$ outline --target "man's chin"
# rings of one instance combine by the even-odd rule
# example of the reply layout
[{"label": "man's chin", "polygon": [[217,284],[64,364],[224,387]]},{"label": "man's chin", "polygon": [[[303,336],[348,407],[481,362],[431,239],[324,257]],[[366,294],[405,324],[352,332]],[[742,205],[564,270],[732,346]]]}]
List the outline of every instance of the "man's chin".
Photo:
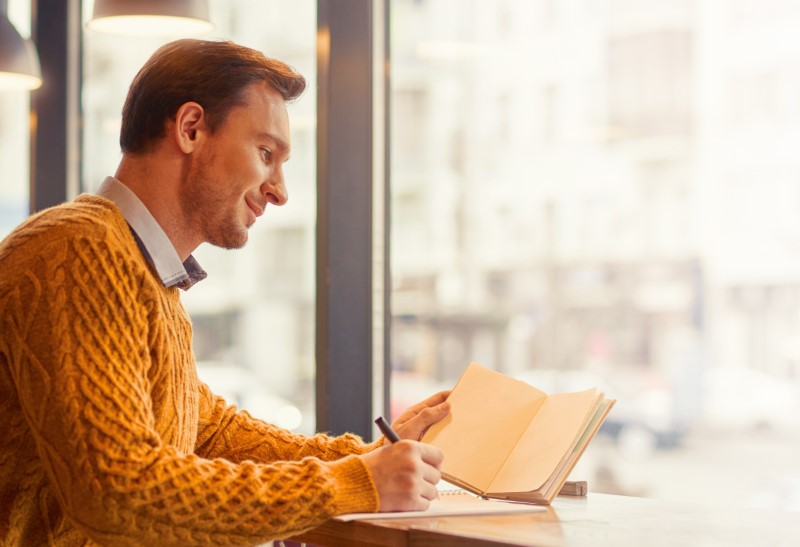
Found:
[{"label": "man's chin", "polygon": [[248,240],[248,232],[246,228],[242,232],[235,234],[224,234],[226,236],[207,240],[207,242],[212,245],[218,247],[229,250],[233,250],[243,248],[246,244]]}]

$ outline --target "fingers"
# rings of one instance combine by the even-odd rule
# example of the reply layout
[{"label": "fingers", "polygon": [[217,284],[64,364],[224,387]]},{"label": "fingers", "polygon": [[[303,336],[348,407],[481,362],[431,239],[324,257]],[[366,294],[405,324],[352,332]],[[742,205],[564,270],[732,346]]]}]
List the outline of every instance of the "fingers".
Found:
[{"label": "fingers", "polygon": [[400,437],[405,439],[420,440],[425,432],[434,424],[440,422],[449,414],[451,406],[449,402],[445,400],[446,396],[449,392],[442,392],[415,406],[423,405],[427,402],[442,401],[434,406],[422,406],[416,409],[413,407],[401,415],[394,423],[393,427]]},{"label": "fingers", "polygon": [[422,410],[414,417],[425,422],[429,426],[443,419],[450,411],[451,406],[449,402],[445,401],[435,406],[429,407]]},{"label": "fingers", "polygon": [[416,404],[411,408],[418,407],[424,408],[435,406],[445,402],[450,394],[452,390],[444,390],[446,391],[441,391]]},{"label": "fingers", "polygon": [[439,497],[437,489],[435,483],[425,483],[419,495],[421,499],[423,505],[422,509],[427,509],[430,502]]},{"label": "fingers", "polygon": [[[425,482],[423,486],[429,486],[433,487],[434,498],[436,496],[436,484],[438,484],[441,479],[441,472],[438,468],[431,466],[426,466],[422,468],[422,475]],[[433,499],[432,497],[427,499]]]},{"label": "fingers", "polygon": [[408,441],[401,441],[360,456],[369,469],[380,500],[380,511],[397,511],[425,509],[431,501],[439,496],[435,486],[441,478],[440,466],[443,458],[440,450],[435,447]]},{"label": "fingers", "polygon": [[429,397],[424,400],[413,405],[404,412],[404,415],[409,415],[408,418],[410,418],[417,414],[430,408],[445,403],[452,390],[445,390],[437,393]]},{"label": "fingers", "polygon": [[[438,448],[432,445],[420,444],[419,448],[421,452],[421,458],[424,462],[438,470],[443,462],[444,456],[442,451]],[[439,482],[437,478],[435,482]]]}]

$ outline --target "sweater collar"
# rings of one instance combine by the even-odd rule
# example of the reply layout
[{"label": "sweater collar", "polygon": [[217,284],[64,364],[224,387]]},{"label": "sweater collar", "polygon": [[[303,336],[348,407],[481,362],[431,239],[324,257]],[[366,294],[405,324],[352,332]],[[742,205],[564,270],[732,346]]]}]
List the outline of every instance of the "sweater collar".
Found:
[{"label": "sweater collar", "polygon": [[142,253],[156,271],[165,287],[177,286],[187,291],[191,286],[205,278],[207,274],[191,254],[183,263],[166,234],[150,212],[134,192],[117,179],[109,176],[104,179],[96,194],[113,202],[118,208],[128,224]]}]

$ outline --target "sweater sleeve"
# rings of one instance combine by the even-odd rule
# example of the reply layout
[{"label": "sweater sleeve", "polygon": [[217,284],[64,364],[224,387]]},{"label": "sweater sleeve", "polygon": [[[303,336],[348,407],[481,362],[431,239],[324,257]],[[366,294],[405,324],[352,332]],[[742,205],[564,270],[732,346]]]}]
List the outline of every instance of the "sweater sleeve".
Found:
[{"label": "sweater sleeve", "polygon": [[183,453],[164,443],[156,429],[148,367],[152,367],[149,339],[153,334],[148,321],[157,305],[136,297],[142,290],[147,270],[133,268],[124,252],[101,239],[82,237],[50,241],[31,248],[32,259],[3,264],[17,270],[19,282],[0,296],[4,308],[3,327],[12,347],[9,364],[23,411],[54,492],[67,518],[95,543],[120,545],[251,545],[316,526],[335,514],[377,510],[378,500],[369,472],[359,458],[350,455],[327,463],[313,456],[290,462],[276,460],[290,454],[304,455],[314,450],[275,450],[271,463],[235,462],[213,457],[222,451],[205,450],[206,457]]},{"label": "sweater sleeve", "polygon": [[226,403],[223,398],[213,394],[205,384],[201,384],[199,429],[196,453],[208,458],[222,457],[238,463],[249,459],[258,462],[270,462],[280,460],[295,460],[311,456],[327,461],[337,460],[351,454],[362,454],[378,447],[380,441],[369,444],[364,443],[359,436],[348,434],[334,437],[324,434],[318,434],[310,437],[299,435],[252,417],[246,412]]}]

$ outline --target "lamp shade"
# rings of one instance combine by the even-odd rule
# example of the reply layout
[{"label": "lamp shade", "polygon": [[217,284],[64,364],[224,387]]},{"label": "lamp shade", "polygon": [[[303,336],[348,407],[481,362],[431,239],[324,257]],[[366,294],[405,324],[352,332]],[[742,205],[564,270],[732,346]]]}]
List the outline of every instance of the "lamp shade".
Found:
[{"label": "lamp shade", "polygon": [[207,0],[95,0],[92,19],[86,24],[88,28],[101,32],[137,36],[165,36],[199,34],[210,32],[214,28],[210,20]]},{"label": "lamp shade", "polygon": [[5,13],[0,13],[0,89],[26,89],[30,90],[38,88],[42,85],[41,72],[38,57],[33,43],[22,38]]}]

